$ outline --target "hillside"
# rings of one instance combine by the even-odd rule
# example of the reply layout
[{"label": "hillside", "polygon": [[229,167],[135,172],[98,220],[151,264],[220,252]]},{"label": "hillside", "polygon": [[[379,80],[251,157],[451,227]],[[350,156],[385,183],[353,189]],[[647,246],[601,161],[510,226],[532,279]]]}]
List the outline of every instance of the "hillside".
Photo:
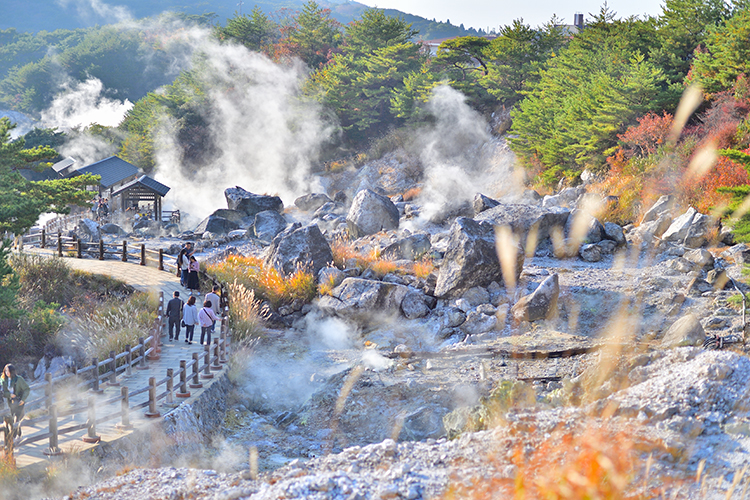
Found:
[{"label": "hillside", "polygon": [[[123,0],[114,5],[102,4],[98,11],[82,9],[78,4],[57,2],[50,0],[44,0],[36,3],[34,16],[28,15],[27,3],[20,0],[6,0],[4,10],[4,15],[0,21],[0,30],[14,28],[20,32],[56,31],[60,29],[71,30],[115,23],[126,18],[138,19],[156,16],[165,11],[173,11],[191,15],[216,14],[216,22],[223,24],[240,9],[244,12],[248,12],[256,5],[269,15],[281,9],[299,10],[304,4],[303,0],[271,0],[254,2],[250,1],[246,2],[239,8],[237,0],[215,0],[210,2],[203,0],[163,0],[157,3],[145,0]],[[391,9],[385,9],[386,14],[393,16],[402,16],[419,31],[421,39],[431,39],[472,34],[476,34],[476,30],[462,28],[446,23],[431,21],[422,17]],[[320,4],[332,10],[332,17],[341,23],[346,24],[359,17],[368,7],[363,4],[352,1],[328,1]]]}]

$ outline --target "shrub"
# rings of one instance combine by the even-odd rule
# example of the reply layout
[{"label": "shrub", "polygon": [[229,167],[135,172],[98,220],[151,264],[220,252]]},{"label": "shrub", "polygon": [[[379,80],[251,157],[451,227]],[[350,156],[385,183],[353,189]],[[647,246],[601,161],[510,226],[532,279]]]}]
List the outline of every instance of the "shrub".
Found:
[{"label": "shrub", "polygon": [[318,294],[314,276],[307,270],[301,268],[288,276],[284,276],[272,267],[267,267],[259,257],[230,256],[222,263],[207,265],[207,271],[218,280],[227,283],[237,283],[254,292],[255,296],[261,300],[267,300],[275,307],[297,301],[309,302]]},{"label": "shrub", "polygon": [[232,331],[233,340],[242,344],[246,344],[250,341],[262,335],[264,331],[262,319],[259,314],[260,306],[260,302],[255,299],[255,294],[253,290],[249,290],[235,279],[233,283],[229,285],[229,290],[231,294],[230,307],[230,327]]}]

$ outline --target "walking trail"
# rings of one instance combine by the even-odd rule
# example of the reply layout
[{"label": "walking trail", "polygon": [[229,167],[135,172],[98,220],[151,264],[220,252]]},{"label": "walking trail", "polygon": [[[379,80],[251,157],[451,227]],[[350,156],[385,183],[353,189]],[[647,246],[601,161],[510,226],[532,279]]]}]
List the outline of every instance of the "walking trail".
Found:
[{"label": "walking trail", "polygon": [[[115,260],[64,258],[67,265],[74,269],[96,274],[106,275],[124,282],[142,292],[164,292],[164,307],[175,291],[179,291],[181,300],[187,301],[188,291],[181,286],[179,279],[172,273],[133,263],[127,263]],[[130,376],[121,375],[116,379],[120,386],[110,386],[102,382],[99,387],[105,392],[95,396],[99,402],[120,395],[121,385],[127,385],[131,393],[148,385],[150,376],[159,380],[165,378],[168,367],[178,371],[181,360],[191,361],[193,352],[203,355],[205,349],[199,344],[200,328],[196,326],[196,331],[192,346],[184,342],[184,328],[180,333],[179,341],[173,342],[168,341],[165,327],[161,337],[161,359],[148,362],[148,369],[133,369]],[[146,409],[130,410],[131,431],[116,428],[121,418],[115,418],[102,424],[97,424],[96,431],[102,442],[112,442],[155,422],[145,416]],[[16,450],[16,464],[19,469],[46,465],[51,459],[43,453],[49,448],[49,441],[45,439],[29,444],[21,444]],[[225,364],[223,370],[215,373],[214,378],[202,381],[203,389],[190,389],[190,398],[174,398],[174,404],[168,405],[165,398],[158,402],[157,409],[162,417],[183,403],[191,403],[205,390],[220,377],[226,369]],[[82,452],[98,445],[83,442],[86,430],[59,435],[59,448],[65,453]],[[86,422],[86,413],[58,419],[58,428],[61,429]],[[32,427],[23,426],[23,438],[48,432],[48,423],[44,421]],[[120,403],[105,405],[97,405],[97,421],[108,412],[115,413],[120,411]],[[148,391],[130,398],[130,406],[148,401]],[[26,252],[53,256],[54,252],[36,248],[26,248]],[[38,416],[39,409],[26,416],[32,418]],[[32,393],[28,400],[32,400],[43,395]],[[93,392],[79,395],[84,400]],[[178,388],[179,380],[175,380],[175,392]],[[149,335],[144,331],[144,337]]]}]

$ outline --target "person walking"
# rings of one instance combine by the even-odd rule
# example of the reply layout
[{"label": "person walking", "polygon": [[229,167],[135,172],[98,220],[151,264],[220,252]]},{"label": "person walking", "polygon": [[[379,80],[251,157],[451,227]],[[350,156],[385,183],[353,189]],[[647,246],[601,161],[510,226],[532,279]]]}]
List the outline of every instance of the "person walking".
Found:
[{"label": "person walking", "polygon": [[200,342],[202,346],[204,343],[204,339],[207,335],[207,341],[205,345],[211,345],[211,329],[213,324],[217,319],[217,318],[212,309],[211,301],[205,300],[202,308],[198,314],[198,320],[201,326],[201,335]]},{"label": "person walking", "polygon": [[198,311],[195,305],[196,301],[196,296],[190,296],[183,310],[183,321],[185,325],[185,343],[192,344],[195,326],[199,322],[198,317]]},{"label": "person walking", "polygon": [[0,384],[3,394],[3,399],[7,400],[13,421],[14,433],[14,437],[20,439],[22,432],[20,423],[24,416],[25,412],[25,402],[31,392],[28,384],[23,377],[18,375],[15,367],[11,364],[6,364],[0,379]]},{"label": "person walking", "polygon": [[[176,290],[173,294],[173,298],[167,303],[166,314],[168,318],[168,332],[169,340],[179,340],[180,324],[184,303],[180,298],[180,292]],[[174,336],[172,335],[174,330]]]},{"label": "person walking", "polygon": [[189,258],[189,271],[187,281],[187,287],[190,291],[191,295],[193,293],[200,296],[200,291],[199,276],[200,266],[198,262],[195,257],[191,255]]},{"label": "person walking", "polygon": [[[213,285],[212,291],[206,294],[205,300],[210,301],[212,305],[212,309],[215,315],[220,321],[222,317],[220,296],[218,294],[220,290],[220,285]],[[215,331],[215,326],[216,322],[215,320],[212,326],[211,331],[213,334]]]},{"label": "person walking", "polygon": [[188,280],[190,259],[193,253],[193,247],[192,242],[187,242],[178,255],[177,264],[181,268],[181,273],[180,280],[183,287],[187,288],[187,284]]}]

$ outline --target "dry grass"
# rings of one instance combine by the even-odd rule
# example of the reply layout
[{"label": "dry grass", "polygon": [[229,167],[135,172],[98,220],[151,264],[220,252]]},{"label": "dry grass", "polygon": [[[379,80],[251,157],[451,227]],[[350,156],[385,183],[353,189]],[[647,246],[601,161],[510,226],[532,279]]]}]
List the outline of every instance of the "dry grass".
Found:
[{"label": "dry grass", "polygon": [[229,287],[230,294],[231,298],[230,303],[230,326],[232,333],[233,340],[240,343],[246,343],[257,337],[261,336],[264,330],[262,320],[259,314],[260,307],[260,303],[255,297],[254,291],[246,288],[243,284],[239,283],[235,280]]},{"label": "dry grass", "polygon": [[432,259],[426,258],[407,266],[398,264],[392,260],[381,258],[379,250],[374,249],[366,253],[355,249],[351,242],[336,240],[331,245],[331,249],[334,259],[334,265],[339,268],[356,267],[362,270],[369,269],[373,271],[378,277],[382,277],[390,273],[409,274],[413,274],[421,278],[425,278],[432,273],[435,269]]},{"label": "dry grass", "polygon": [[289,304],[297,300],[309,302],[316,296],[317,290],[314,276],[307,269],[299,269],[290,275],[284,276],[272,267],[265,266],[261,258],[255,257],[229,256],[226,261],[208,266],[207,271],[220,281],[227,283],[237,282],[247,289],[252,290],[257,298],[261,300],[267,300],[275,307],[285,304]]}]

